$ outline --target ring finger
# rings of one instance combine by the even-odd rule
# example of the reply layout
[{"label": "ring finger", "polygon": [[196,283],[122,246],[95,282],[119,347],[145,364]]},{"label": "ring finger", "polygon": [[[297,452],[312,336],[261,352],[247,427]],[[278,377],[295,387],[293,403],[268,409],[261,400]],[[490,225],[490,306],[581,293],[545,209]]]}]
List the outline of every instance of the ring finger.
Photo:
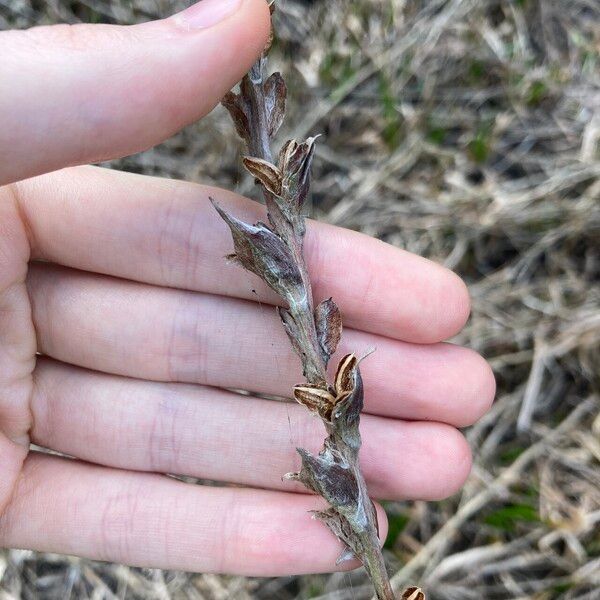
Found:
[{"label": "ring finger", "polygon": [[[87,461],[127,469],[177,474],[285,491],[306,491],[304,487],[281,481],[282,474],[300,469],[300,461],[295,447],[303,447],[316,453],[322,446],[324,431],[319,421],[295,404],[264,400],[207,387],[179,384],[164,384],[96,373],[42,358],[37,365],[34,377],[35,389],[32,405],[34,428],[31,436],[35,443]],[[464,437],[454,428],[441,423],[406,422],[364,414],[361,429],[364,443],[360,458],[370,491],[378,498],[397,499],[440,499],[453,493],[462,485],[470,469],[470,452]]]}]

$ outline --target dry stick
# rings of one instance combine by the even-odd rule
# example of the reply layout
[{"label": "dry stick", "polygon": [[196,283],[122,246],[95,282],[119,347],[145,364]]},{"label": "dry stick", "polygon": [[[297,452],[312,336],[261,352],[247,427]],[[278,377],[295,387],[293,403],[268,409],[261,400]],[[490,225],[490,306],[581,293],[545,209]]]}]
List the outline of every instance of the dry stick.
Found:
[{"label": "dry stick", "polygon": [[[299,481],[325,499],[329,505],[328,510],[314,512],[347,547],[339,562],[356,557],[363,563],[373,583],[378,600],[393,600],[394,596],[386,570],[379,539],[376,513],[359,466],[358,455],[361,444],[359,429],[360,413],[363,406],[363,388],[357,356],[349,354],[340,361],[333,383],[327,381],[327,365],[338,344],[342,331],[341,314],[331,298],[315,307],[308,272],[303,254],[305,226],[303,211],[309,189],[311,164],[314,153],[314,137],[301,144],[292,139],[286,143],[279,154],[277,165],[273,164],[271,141],[284,119],[286,88],[279,72],[266,77],[266,51],[242,81],[239,95],[231,92],[222,100],[233,119],[238,133],[246,142],[251,156],[244,157],[244,165],[262,187],[268,214],[268,223],[247,224],[230,215],[213,201],[216,209],[228,225],[233,237],[235,252],[230,258],[260,277],[286,301],[288,307],[277,309],[294,350],[300,357],[307,382],[294,388],[294,398],[323,420],[328,436],[318,457],[299,447],[302,463],[301,472],[287,474],[285,478]],[[406,597],[412,600],[423,600],[422,591],[411,587]]]},{"label": "dry stick", "polygon": [[465,16],[476,3],[471,0],[454,0],[450,2],[443,0],[437,0],[428,5],[415,19],[415,23],[412,28],[401,36],[396,44],[382,53],[379,57],[378,63],[370,62],[346,80],[325,99],[312,108],[308,113],[307,117],[293,132],[294,137],[299,138],[305,137],[313,128],[358,87],[388,64],[399,64],[402,58],[418,41],[422,47],[434,47],[436,41],[450,22],[455,21]]},{"label": "dry stick", "polygon": [[592,396],[580,404],[561,423],[557,428],[550,432],[542,439],[530,447],[519,456],[512,465],[500,474],[492,483],[462,506],[404,567],[398,571],[392,579],[393,586],[397,589],[409,579],[413,577],[417,570],[428,564],[437,549],[448,542],[464,521],[479,511],[491,501],[495,495],[516,481],[523,469],[544,452],[548,446],[561,435],[570,429],[593,408],[598,405],[598,397]]}]

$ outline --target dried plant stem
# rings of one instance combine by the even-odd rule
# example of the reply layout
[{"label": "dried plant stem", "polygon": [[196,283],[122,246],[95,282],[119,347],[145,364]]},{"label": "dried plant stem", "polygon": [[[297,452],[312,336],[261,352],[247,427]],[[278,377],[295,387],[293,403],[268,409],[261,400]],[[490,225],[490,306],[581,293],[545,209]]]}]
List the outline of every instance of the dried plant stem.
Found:
[{"label": "dried plant stem", "polygon": [[357,557],[363,564],[371,577],[378,599],[385,600],[394,599],[381,550],[375,508],[369,497],[358,459],[361,442],[358,426],[363,403],[363,389],[358,360],[352,353],[340,361],[333,383],[328,383],[327,364],[341,337],[341,314],[331,298],[315,307],[309,275],[303,253],[305,225],[302,211],[308,192],[314,145],[312,138],[303,143],[288,141],[280,152],[277,165],[273,164],[271,141],[282,122],[285,110],[286,87],[279,73],[266,77],[266,58],[264,54],[242,81],[239,94],[229,93],[222,102],[232,116],[238,132],[246,142],[251,156],[244,157],[244,165],[262,186],[269,223],[245,224],[214,204],[233,234],[235,254],[231,256],[245,268],[258,275],[287,301],[287,308],[278,308],[279,314],[292,344],[302,361],[306,383],[294,387],[295,399],[323,420],[328,436],[318,457],[301,448],[302,466],[300,472],[287,474],[285,478],[299,481],[325,499],[330,507],[324,511],[315,511],[315,517],[324,522],[347,547],[339,561]]},{"label": "dried plant stem", "polygon": [[[302,289],[304,293],[298,301],[290,304],[289,309],[300,330],[299,344],[306,355],[306,377],[309,383],[316,384],[324,382],[327,378],[326,365],[320,349],[314,317],[314,303],[311,284],[303,252],[303,220],[298,220],[301,229],[285,219],[273,193],[263,187],[263,194],[270,219],[277,223],[276,231],[291,251],[293,261],[300,271]],[[251,156],[272,163],[273,159],[268,131],[268,116],[266,112],[266,101],[264,90],[266,59],[262,56],[248,73],[249,85],[244,86],[248,91],[248,105],[250,109],[250,123],[255,124],[251,129],[250,146]]]},{"label": "dried plant stem", "polygon": [[[315,384],[326,380],[326,366],[318,349],[318,340],[313,316],[314,308],[312,292],[308,273],[303,255],[302,241],[303,233],[296,224],[285,218],[275,196],[266,188],[262,189],[271,222],[278,224],[274,229],[292,253],[293,260],[299,270],[305,295],[289,307],[296,323],[300,326],[301,344],[307,353],[308,370],[307,377],[308,381]],[[243,126],[248,128],[242,133],[237,122],[238,130],[246,140],[251,157],[262,160],[266,163],[272,163],[273,159],[271,147],[272,129],[270,125],[272,117],[268,110],[268,102],[266,95],[271,88],[266,88],[266,58],[263,54],[243,80],[242,93],[246,118]],[[272,99],[280,102],[280,114],[276,117],[281,121],[284,115],[285,86],[278,73],[274,75],[273,91],[281,97]],[[230,95],[223,101],[226,107],[235,110],[236,96]],[[299,218],[297,224],[303,229],[303,222]]]}]

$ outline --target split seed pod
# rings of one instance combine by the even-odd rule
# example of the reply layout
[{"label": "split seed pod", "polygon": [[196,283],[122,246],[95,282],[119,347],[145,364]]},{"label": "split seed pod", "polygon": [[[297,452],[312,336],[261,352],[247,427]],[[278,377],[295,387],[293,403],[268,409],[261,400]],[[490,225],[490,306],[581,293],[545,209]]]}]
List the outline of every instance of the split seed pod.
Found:
[{"label": "split seed pod", "polygon": [[348,354],[339,363],[334,382],[334,388],[328,388],[326,384],[321,385],[305,384],[298,385],[294,387],[294,396],[297,401],[314,413],[318,414],[324,421],[329,422],[332,420],[333,410],[337,405],[346,401],[355,388],[355,373],[358,363],[357,357],[353,354]]},{"label": "split seed pod", "polygon": [[406,589],[401,598],[401,600],[425,600],[425,595],[421,589],[417,587],[410,587]]}]

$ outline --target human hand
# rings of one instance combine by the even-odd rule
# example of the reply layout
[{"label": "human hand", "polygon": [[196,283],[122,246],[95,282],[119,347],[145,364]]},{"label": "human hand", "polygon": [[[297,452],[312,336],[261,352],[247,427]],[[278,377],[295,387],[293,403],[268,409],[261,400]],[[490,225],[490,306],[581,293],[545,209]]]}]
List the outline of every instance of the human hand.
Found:
[{"label": "human hand", "polygon": [[[231,250],[230,233],[208,202],[209,195],[238,216],[254,220],[263,214],[262,206],[224,190],[76,165],[125,155],[153,145],[209,111],[250,66],[263,47],[268,34],[268,11],[263,0],[205,0],[186,15],[133,27],[94,26],[54,27],[0,34],[0,244],[0,545],[79,555],[141,566],[260,575],[276,575],[334,570],[340,547],[334,537],[305,511],[322,506],[320,500],[281,480],[281,474],[298,469],[297,445],[317,452],[324,438],[320,423],[299,406],[233,394],[223,388],[240,388],[263,394],[285,395],[302,379],[299,363],[270,305],[278,301],[261,283],[222,259]],[[457,491],[469,472],[471,453],[457,428],[472,423],[487,410],[494,394],[494,380],[486,363],[472,351],[440,342],[459,331],[469,314],[467,290],[456,276],[435,264],[362,235],[317,223],[310,223],[305,245],[317,300],[333,295],[348,325],[339,354],[377,346],[377,354],[362,365],[365,388],[362,464],[371,492],[377,498],[437,499]],[[165,476],[166,472],[238,484],[226,487],[192,486]],[[71,460],[28,450],[30,442],[75,457]],[[385,536],[385,515],[378,518]]]}]

